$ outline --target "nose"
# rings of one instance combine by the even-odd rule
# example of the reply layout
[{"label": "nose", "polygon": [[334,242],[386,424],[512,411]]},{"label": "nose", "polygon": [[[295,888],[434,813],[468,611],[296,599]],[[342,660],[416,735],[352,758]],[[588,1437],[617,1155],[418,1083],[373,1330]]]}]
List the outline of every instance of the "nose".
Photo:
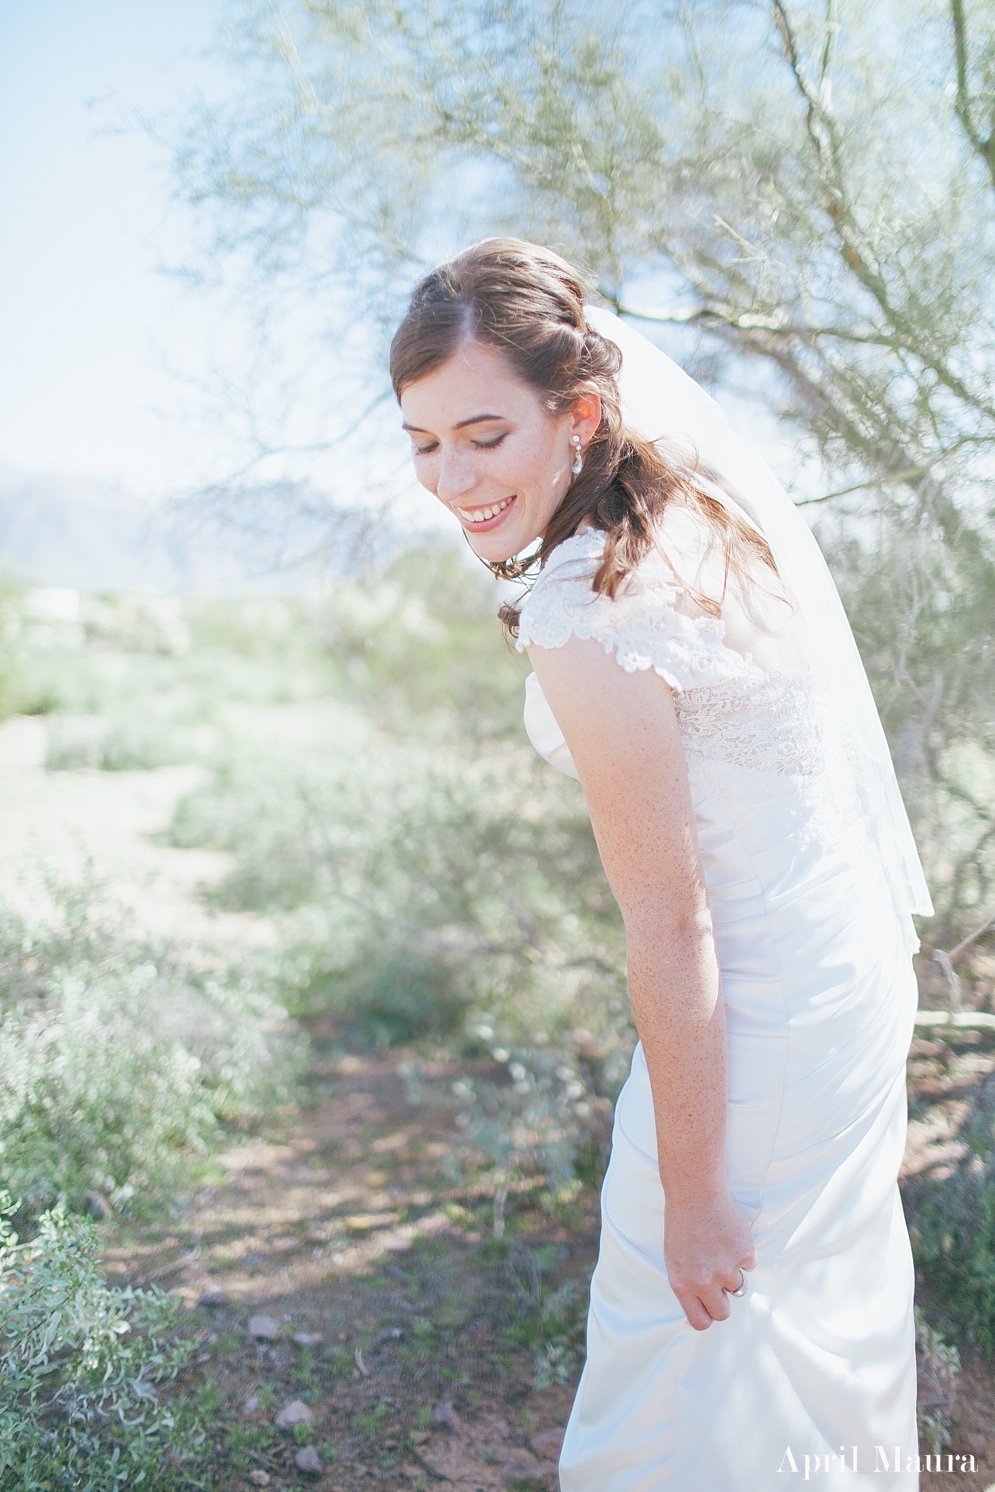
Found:
[{"label": "nose", "polygon": [[477,476],[472,454],[464,450],[452,449],[441,453],[437,481],[437,494],[443,501],[454,502],[466,497],[473,490],[477,483]]}]

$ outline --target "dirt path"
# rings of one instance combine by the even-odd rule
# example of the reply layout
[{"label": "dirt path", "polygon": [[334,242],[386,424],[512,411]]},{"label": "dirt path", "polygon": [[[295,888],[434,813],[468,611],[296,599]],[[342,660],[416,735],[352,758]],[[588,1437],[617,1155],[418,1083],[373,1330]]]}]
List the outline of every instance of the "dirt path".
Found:
[{"label": "dirt path", "polygon": [[[395,1063],[346,1059],[320,1077],[321,1100],[282,1136],[251,1140],[221,1158],[224,1175],[166,1229],[106,1230],[105,1267],[118,1280],[177,1285],[198,1317],[203,1350],[187,1387],[195,1392],[208,1381],[216,1398],[213,1470],[222,1488],[300,1485],[295,1457],[310,1446],[316,1458],[311,1482],[346,1492],[373,1484],[408,1489],[437,1484],[477,1492],[508,1486],[555,1487],[555,1457],[572,1390],[568,1385],[533,1388],[533,1354],[520,1340],[530,1332],[538,1301],[528,1298],[544,1265],[554,1262],[553,1276],[575,1273],[590,1263],[596,1237],[590,1209],[557,1219],[528,1211],[528,1195],[519,1198],[513,1214],[514,1242],[499,1244],[490,1237],[493,1210],[489,1187],[439,1181],[451,1144],[426,1115],[409,1107]],[[311,1417],[295,1435],[278,1429],[280,1411],[302,1401]]]}]

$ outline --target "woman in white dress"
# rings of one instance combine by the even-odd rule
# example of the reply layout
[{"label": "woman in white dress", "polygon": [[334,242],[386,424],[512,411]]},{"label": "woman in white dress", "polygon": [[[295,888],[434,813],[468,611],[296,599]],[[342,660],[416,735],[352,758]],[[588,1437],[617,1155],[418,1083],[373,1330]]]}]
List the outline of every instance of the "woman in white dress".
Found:
[{"label": "woman in white dress", "polygon": [[484,240],[434,271],[421,282],[392,344],[392,373],[420,482],[454,513],[476,554],[503,576],[539,571],[516,622],[535,669],[527,687],[526,726],[541,755],[581,780],[605,869],[626,923],[630,995],[640,1041],[617,1105],[612,1153],[602,1196],[602,1242],[591,1290],[587,1362],[564,1439],[559,1471],[564,1492],[775,1492],[791,1474],[827,1489],[918,1487],[912,1257],[896,1182],[906,1128],[905,1062],[916,1003],[911,915],[931,907],[870,692],[833,585],[810,534],[771,475],[692,380],[618,319],[584,305],[582,280],[558,255],[517,240]]}]

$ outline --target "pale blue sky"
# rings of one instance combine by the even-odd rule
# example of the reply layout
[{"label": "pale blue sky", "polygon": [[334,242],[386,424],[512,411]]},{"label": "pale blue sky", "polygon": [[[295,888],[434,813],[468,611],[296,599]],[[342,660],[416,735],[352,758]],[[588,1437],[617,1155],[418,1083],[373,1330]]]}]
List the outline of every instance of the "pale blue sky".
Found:
[{"label": "pale blue sky", "polygon": [[0,0],[0,464],[31,472],[47,471],[121,481],[132,490],[153,496],[198,482],[215,460],[212,434],[184,415],[191,396],[183,381],[205,376],[211,360],[224,362],[232,328],[219,333],[212,304],[160,272],[163,265],[181,261],[191,225],[185,209],[170,201],[168,160],[142,132],[109,133],[109,125],[135,107],[156,114],[180,104],[198,88],[217,96],[228,84],[222,65],[204,56],[224,8],[219,0]]}]

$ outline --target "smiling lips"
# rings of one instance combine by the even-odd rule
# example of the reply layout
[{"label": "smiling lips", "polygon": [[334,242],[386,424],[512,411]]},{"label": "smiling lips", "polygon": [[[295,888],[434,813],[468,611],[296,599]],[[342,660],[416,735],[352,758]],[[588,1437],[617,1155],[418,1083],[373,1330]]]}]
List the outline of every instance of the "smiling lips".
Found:
[{"label": "smiling lips", "polygon": [[505,511],[515,500],[515,494],[488,507],[471,510],[457,507],[457,511],[462,520],[469,525],[478,526],[493,520]]}]

